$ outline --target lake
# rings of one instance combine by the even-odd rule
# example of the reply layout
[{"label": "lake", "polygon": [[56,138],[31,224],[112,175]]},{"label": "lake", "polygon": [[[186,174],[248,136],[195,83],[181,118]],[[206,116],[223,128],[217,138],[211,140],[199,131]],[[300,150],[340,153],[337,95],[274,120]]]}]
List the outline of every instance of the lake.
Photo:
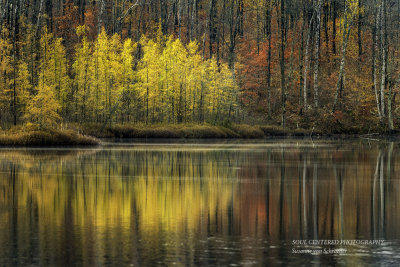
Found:
[{"label": "lake", "polygon": [[50,149],[16,148],[1,148],[0,153],[0,266],[20,265],[25,266],[63,265],[94,266],[104,265],[129,266],[167,266],[175,265],[220,266],[343,265],[399,265],[400,259],[400,143],[360,140],[335,141],[287,140],[173,142],[166,140],[153,142],[109,143],[99,148],[54,148]]}]

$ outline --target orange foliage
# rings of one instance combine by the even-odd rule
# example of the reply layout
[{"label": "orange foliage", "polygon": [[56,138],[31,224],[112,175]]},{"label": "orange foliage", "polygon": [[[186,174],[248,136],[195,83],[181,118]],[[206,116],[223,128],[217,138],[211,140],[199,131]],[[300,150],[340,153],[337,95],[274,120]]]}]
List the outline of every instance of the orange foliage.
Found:
[{"label": "orange foliage", "polygon": [[89,40],[93,40],[96,38],[97,34],[97,9],[95,5],[91,5],[85,12],[85,19],[84,23],[88,32],[88,34]]},{"label": "orange foliage", "polygon": [[67,50],[67,55],[72,55],[73,50],[75,45],[78,41],[76,34],[76,28],[80,23],[80,18],[79,14],[78,7],[74,5],[73,1],[69,0],[64,4],[64,11],[62,15],[56,17],[55,20],[56,29],[55,34],[63,39]]},{"label": "orange foliage", "polygon": [[[251,42],[246,45],[242,44],[239,49],[240,51],[238,58],[239,58],[239,63],[237,67],[238,78],[241,88],[241,100],[244,105],[248,106],[261,105],[259,108],[266,108],[265,103],[267,100],[267,93],[268,61],[268,41],[264,41],[257,46],[255,42]],[[273,73],[276,63],[271,57],[271,78]],[[272,44],[271,50],[275,49],[275,44]]]}]

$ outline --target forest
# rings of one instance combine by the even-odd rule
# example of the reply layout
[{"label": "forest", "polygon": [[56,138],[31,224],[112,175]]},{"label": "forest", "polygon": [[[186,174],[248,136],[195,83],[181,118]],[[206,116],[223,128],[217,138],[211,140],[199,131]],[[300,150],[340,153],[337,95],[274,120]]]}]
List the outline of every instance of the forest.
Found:
[{"label": "forest", "polygon": [[399,105],[396,97],[399,90],[400,36],[400,0],[157,0],[99,0],[95,1],[77,0],[0,0],[0,126],[5,130],[13,125],[34,124],[55,129],[61,125],[94,123],[103,125],[128,124],[199,124],[228,125],[235,123],[266,125],[279,125],[285,128],[323,129],[334,132],[339,128],[352,130],[355,126],[360,132],[381,129],[392,131],[398,128]]}]

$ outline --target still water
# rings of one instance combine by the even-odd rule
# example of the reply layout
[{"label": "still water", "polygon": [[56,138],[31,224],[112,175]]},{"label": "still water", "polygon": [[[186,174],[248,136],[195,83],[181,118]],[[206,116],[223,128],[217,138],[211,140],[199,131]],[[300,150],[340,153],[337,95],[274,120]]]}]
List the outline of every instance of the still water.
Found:
[{"label": "still water", "polygon": [[[89,149],[0,149],[0,266],[82,265],[87,266],[112,265],[121,266],[210,265],[231,266],[332,265],[399,265],[400,258],[400,144],[387,142],[345,141],[273,140],[248,143],[111,143],[101,148]],[[311,244],[312,240],[386,240],[383,244],[344,244],[319,245]],[[337,253],[340,248],[346,253]]]}]

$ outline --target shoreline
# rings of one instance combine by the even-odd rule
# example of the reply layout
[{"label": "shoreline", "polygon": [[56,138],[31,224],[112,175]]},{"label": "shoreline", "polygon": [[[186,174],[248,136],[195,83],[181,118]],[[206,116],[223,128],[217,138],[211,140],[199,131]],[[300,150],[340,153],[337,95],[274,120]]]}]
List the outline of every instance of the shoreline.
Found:
[{"label": "shoreline", "polygon": [[102,139],[126,140],[130,139],[145,140],[159,139],[170,140],[174,139],[181,140],[190,140],[198,139],[202,140],[213,139],[228,140],[245,139],[249,140],[254,139],[277,139],[281,138],[286,139],[302,139],[306,138],[319,139],[330,139],[334,140],[347,139],[363,139],[371,141],[393,140],[394,141],[400,140],[400,135],[398,131],[391,132],[371,133],[325,133],[313,130],[297,129],[284,129],[278,126],[254,126],[242,124],[227,126],[201,125],[197,124],[189,125],[181,124],[183,125],[116,125],[112,127],[104,127],[100,125],[73,125],[69,130],[39,129],[36,128],[30,129],[19,127],[6,131],[0,132],[0,147],[43,147],[47,146],[51,147],[78,146],[102,146]]},{"label": "shoreline", "polygon": [[265,125],[255,125],[239,124],[227,126],[219,126],[204,124],[173,125],[116,125],[112,127],[102,127],[98,125],[94,125],[78,126],[77,131],[89,136],[97,138],[132,139],[247,139],[306,138],[310,137],[315,138],[327,138],[331,139],[352,138],[400,138],[400,131],[395,131],[391,132],[380,130],[374,132],[356,131],[358,130],[346,131],[340,131],[334,130],[330,132],[312,129],[295,129],[283,128],[279,126]]}]

